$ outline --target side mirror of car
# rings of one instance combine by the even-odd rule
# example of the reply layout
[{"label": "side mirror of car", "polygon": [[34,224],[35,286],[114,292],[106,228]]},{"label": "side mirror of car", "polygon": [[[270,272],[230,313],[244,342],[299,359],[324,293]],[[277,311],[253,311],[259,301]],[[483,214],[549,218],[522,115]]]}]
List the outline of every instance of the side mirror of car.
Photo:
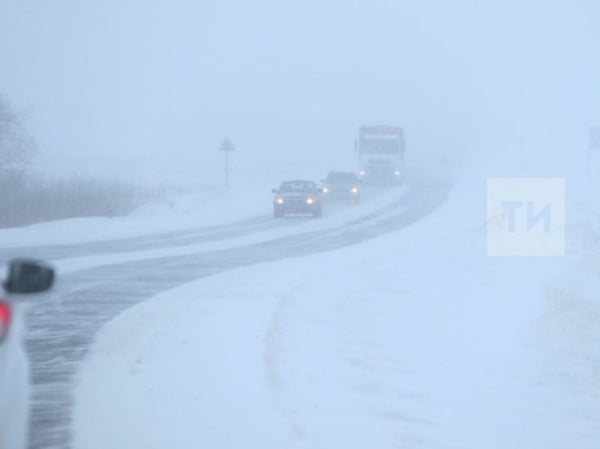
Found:
[{"label": "side mirror of car", "polygon": [[278,190],[274,188],[270,190],[272,191],[271,192],[275,194],[278,193]]},{"label": "side mirror of car", "polygon": [[48,290],[53,285],[55,276],[54,269],[47,265],[38,261],[26,259],[16,259],[9,262],[8,275],[3,285],[5,290],[10,293],[34,293]]}]

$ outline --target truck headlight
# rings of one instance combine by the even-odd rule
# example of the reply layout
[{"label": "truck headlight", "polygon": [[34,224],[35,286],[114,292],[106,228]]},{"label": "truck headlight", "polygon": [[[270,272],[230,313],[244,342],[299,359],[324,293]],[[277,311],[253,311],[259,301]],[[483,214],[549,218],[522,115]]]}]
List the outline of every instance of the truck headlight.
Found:
[{"label": "truck headlight", "polygon": [[351,189],[351,193],[353,194],[357,194],[358,192],[358,188],[354,187]]},{"label": "truck headlight", "polygon": [[283,204],[284,202],[283,198],[277,198],[276,201],[277,204]]},{"label": "truck headlight", "polygon": [[364,176],[366,173],[366,171],[362,170],[360,172],[359,170],[359,175]]},{"label": "truck headlight", "polygon": [[314,203],[314,200],[311,198],[307,198],[306,201],[306,203],[310,205]]},{"label": "truck headlight", "polygon": [[323,193],[328,193],[329,189],[326,187],[323,188]]},{"label": "truck headlight", "polygon": [[400,171],[399,170],[395,170],[394,173],[395,176],[399,176],[400,175]]}]

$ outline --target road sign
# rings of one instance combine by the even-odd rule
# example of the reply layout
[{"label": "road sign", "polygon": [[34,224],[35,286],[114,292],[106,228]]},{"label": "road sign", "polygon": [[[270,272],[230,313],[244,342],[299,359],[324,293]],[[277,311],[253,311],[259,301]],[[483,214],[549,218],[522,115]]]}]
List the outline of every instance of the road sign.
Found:
[{"label": "road sign", "polygon": [[226,136],[219,148],[219,151],[229,152],[234,151],[234,148],[229,138],[227,137]]}]

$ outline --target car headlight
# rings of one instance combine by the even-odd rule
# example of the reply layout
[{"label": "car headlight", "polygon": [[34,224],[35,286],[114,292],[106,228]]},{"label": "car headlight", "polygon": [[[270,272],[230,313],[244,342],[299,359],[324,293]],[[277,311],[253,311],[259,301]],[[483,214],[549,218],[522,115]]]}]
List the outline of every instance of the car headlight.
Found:
[{"label": "car headlight", "polygon": [[323,193],[328,193],[329,189],[326,187],[323,188]]},{"label": "car headlight", "polygon": [[358,188],[354,187],[351,189],[351,193],[356,194],[358,193]]},{"label": "car headlight", "polygon": [[395,170],[394,173],[394,175],[399,176],[400,175],[400,171],[399,170]]},{"label": "car headlight", "polygon": [[277,198],[276,201],[277,204],[283,204],[284,202],[283,198]]},{"label": "car headlight", "polygon": [[315,201],[311,198],[307,198],[306,201],[307,204],[313,204],[314,202]]},{"label": "car headlight", "polygon": [[367,173],[363,170],[362,170],[358,173],[362,176],[363,176]]}]

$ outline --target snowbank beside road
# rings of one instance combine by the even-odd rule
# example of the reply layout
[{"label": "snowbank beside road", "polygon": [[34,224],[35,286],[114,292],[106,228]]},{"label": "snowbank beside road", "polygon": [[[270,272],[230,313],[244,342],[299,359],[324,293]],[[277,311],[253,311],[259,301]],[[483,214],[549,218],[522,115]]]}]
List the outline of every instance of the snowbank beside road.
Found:
[{"label": "snowbank beside road", "polygon": [[[170,197],[154,201],[125,217],[94,217],[78,218],[42,223],[23,227],[0,229],[0,247],[6,248],[17,247],[43,246],[130,238],[146,235],[218,225],[269,214],[271,210],[268,190],[246,189],[231,191],[214,191],[201,194],[189,194]],[[235,205],[235,207],[223,207],[223,204]]]},{"label": "snowbank beside road", "polygon": [[[180,256],[204,252],[229,249],[246,245],[256,244],[298,234],[299,230],[295,228],[269,229],[266,225],[263,229],[242,237],[227,239],[223,241],[217,240],[209,243],[191,244],[180,247],[171,247],[167,248],[104,254],[63,259],[54,263],[61,273],[70,273],[99,266],[173,256]],[[346,230],[352,226],[359,228],[372,222],[385,219],[389,214],[398,213],[400,209],[397,203],[407,194],[409,187],[391,190],[358,207],[349,207],[340,209],[330,216],[327,210],[324,218],[317,220],[311,219],[302,226],[301,232],[307,233],[316,231],[323,232],[336,232],[343,225]]]},{"label": "snowbank beside road", "polygon": [[581,243],[573,243],[570,256],[562,258],[486,258],[483,214],[456,214],[469,198],[458,193],[435,214],[395,234],[326,254],[244,268],[192,283],[160,295],[121,314],[101,331],[80,376],[74,419],[75,448],[122,448],[207,447],[230,448],[300,447],[315,448],[451,447],[470,448],[595,448],[600,437],[597,425],[600,382],[595,375],[600,357],[597,347],[600,285],[580,270],[582,262],[590,272],[600,267],[580,258]]}]

